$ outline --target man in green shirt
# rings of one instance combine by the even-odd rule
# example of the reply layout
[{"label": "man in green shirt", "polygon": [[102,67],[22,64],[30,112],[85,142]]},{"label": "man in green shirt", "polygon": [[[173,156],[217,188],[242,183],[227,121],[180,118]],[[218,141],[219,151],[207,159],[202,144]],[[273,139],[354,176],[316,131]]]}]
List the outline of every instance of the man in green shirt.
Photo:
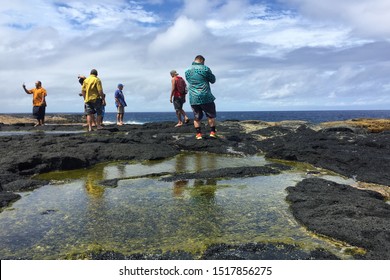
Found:
[{"label": "man in green shirt", "polygon": [[205,59],[202,55],[197,55],[191,67],[185,72],[185,77],[189,84],[189,96],[190,104],[194,114],[194,126],[196,130],[196,139],[202,139],[201,126],[201,120],[203,117],[203,113],[205,113],[208,119],[208,123],[211,129],[210,136],[212,138],[217,138],[215,126],[216,110],[214,102],[215,98],[211,92],[210,83],[213,84],[216,80],[215,76],[210,69],[210,68],[204,65]]}]

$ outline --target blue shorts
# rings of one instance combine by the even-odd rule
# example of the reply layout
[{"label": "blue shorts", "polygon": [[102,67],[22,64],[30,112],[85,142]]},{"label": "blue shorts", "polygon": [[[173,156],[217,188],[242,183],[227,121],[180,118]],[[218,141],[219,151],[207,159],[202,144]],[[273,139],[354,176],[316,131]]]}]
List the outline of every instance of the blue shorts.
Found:
[{"label": "blue shorts", "polygon": [[100,99],[96,99],[96,100],[85,103],[85,114],[88,115],[95,114],[95,112],[98,116],[102,116],[103,115],[103,111],[102,100]]},{"label": "blue shorts", "polygon": [[211,103],[196,105],[191,105],[192,110],[194,114],[194,120],[198,121],[202,120],[203,116],[203,112],[205,113],[208,118],[216,118],[216,107],[214,102],[211,102]]}]

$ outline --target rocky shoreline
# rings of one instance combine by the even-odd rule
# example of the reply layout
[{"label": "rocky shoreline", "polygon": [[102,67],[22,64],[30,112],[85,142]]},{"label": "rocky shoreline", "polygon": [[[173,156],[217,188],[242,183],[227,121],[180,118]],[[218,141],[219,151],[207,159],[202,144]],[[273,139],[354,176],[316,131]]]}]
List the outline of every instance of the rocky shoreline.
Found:
[{"label": "rocky shoreline", "polygon": [[[359,190],[353,187],[318,179],[306,179],[294,186],[289,187],[287,199],[295,218],[313,232],[337,239],[365,249],[367,254],[356,255],[355,258],[372,259],[390,259],[390,205],[386,202],[390,181],[390,131],[383,129],[378,131],[358,123],[316,124],[295,121],[275,123],[267,123],[259,121],[225,121],[218,124],[219,139],[206,138],[201,141],[194,139],[192,125],[175,128],[171,122],[152,123],[143,125],[107,126],[102,130],[87,133],[80,123],[80,116],[57,116],[57,123],[36,128],[29,122],[14,122],[10,124],[0,124],[0,145],[1,149],[0,170],[0,207],[5,207],[20,198],[19,192],[36,188],[48,183],[33,179],[33,175],[58,170],[69,170],[89,167],[102,162],[125,160],[133,160],[137,161],[166,159],[187,151],[197,151],[222,154],[252,155],[262,153],[269,158],[309,163],[315,166],[327,169],[362,182],[361,186],[370,185],[381,185],[382,194],[368,190]],[[235,247],[222,244],[208,250],[209,253],[201,258],[238,259],[283,258],[283,254],[267,254],[265,250],[273,246],[261,244],[245,244]],[[210,177],[251,176],[263,172],[279,172],[281,166],[267,166],[261,169],[218,170],[214,172],[197,174],[203,178]],[[178,252],[166,255],[142,256],[122,256],[109,251],[89,256],[95,259],[159,259],[167,259],[192,258],[186,254]],[[297,254],[296,259],[308,259],[337,258],[328,254],[317,253],[305,256]],[[193,174],[172,174],[171,180],[192,178]],[[61,124],[57,124],[61,117]]]}]

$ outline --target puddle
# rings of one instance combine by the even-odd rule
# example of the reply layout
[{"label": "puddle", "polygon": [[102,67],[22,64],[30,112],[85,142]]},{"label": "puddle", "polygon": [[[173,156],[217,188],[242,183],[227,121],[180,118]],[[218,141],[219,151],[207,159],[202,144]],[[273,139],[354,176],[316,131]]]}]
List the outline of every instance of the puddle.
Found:
[{"label": "puddle", "polygon": [[[296,165],[293,170],[276,175],[220,180],[190,180],[174,182],[162,182],[158,176],[144,177],[148,175],[179,172],[193,172],[228,167],[263,165],[270,163],[261,156],[253,156],[244,158],[209,154],[183,154],[169,160],[150,163],[122,163],[99,165],[91,169],[52,173],[40,175],[41,179],[50,179],[53,183],[30,192],[20,194],[24,197],[0,213],[0,259],[64,259],[91,250],[101,250],[113,251],[127,255],[135,253],[150,253],[159,250],[164,251],[183,250],[194,254],[201,253],[210,245],[220,243],[234,244],[256,242],[280,242],[299,245],[305,250],[311,250],[318,247],[328,250],[342,258],[350,258],[343,253],[344,247],[329,240],[315,236],[297,223],[288,209],[285,188],[293,185],[309,176],[306,172],[307,166]],[[116,178],[128,178],[119,181],[117,187],[103,187],[97,182]],[[331,174],[317,175],[341,183],[353,184],[353,182]]]}]

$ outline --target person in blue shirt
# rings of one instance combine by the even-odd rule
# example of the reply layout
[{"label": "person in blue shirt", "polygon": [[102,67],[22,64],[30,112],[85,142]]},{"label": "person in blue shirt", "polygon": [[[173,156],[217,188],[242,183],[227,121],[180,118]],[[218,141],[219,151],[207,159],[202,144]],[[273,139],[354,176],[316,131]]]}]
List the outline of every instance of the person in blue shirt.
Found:
[{"label": "person in blue shirt", "polygon": [[216,113],[215,98],[211,91],[210,85],[215,83],[216,79],[210,68],[204,65],[205,59],[202,55],[197,55],[194,60],[190,68],[184,73],[189,86],[188,92],[189,94],[189,101],[194,114],[194,126],[196,130],[196,139],[201,139],[203,138],[201,130],[201,121],[205,113],[211,130],[210,137],[217,139],[215,123]]},{"label": "person in blue shirt", "polygon": [[118,84],[118,88],[115,93],[115,102],[117,109],[117,125],[121,126],[122,125],[124,124],[123,121],[125,109],[123,108],[127,106],[125,99],[122,89],[123,90],[124,85],[122,84]]}]

